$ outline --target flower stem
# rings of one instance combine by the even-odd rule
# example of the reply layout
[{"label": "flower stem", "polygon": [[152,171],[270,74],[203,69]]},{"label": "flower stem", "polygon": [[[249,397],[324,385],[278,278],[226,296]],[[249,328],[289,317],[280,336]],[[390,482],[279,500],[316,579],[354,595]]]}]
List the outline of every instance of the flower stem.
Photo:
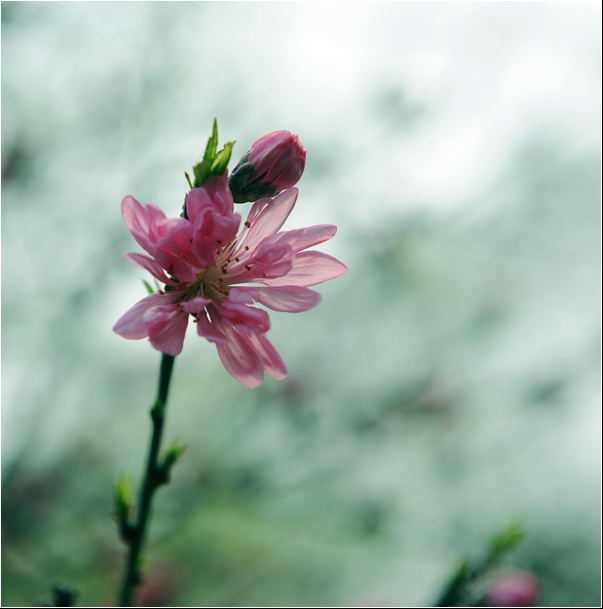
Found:
[{"label": "flower stem", "polygon": [[132,597],[135,589],[141,578],[141,571],[140,566],[141,558],[140,554],[144,543],[145,535],[150,513],[152,498],[155,490],[162,484],[167,482],[165,472],[158,461],[170,380],[175,357],[170,355],[162,354],[157,398],[150,412],[153,425],[152,435],[143,483],[141,489],[140,502],[138,506],[136,523],[131,527],[130,535],[128,540],[129,550],[128,558],[120,595],[120,607],[131,607]]}]

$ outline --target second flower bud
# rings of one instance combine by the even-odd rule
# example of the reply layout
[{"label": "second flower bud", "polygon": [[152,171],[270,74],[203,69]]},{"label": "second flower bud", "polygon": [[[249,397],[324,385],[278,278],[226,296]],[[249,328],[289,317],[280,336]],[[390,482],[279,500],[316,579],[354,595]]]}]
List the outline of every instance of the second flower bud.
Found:
[{"label": "second flower bud", "polygon": [[277,131],[264,136],[255,142],[250,149],[241,159],[230,175],[229,185],[235,203],[252,202],[264,197],[272,197],[296,184],[301,177],[305,168],[306,153],[297,136],[292,134],[288,131]]}]

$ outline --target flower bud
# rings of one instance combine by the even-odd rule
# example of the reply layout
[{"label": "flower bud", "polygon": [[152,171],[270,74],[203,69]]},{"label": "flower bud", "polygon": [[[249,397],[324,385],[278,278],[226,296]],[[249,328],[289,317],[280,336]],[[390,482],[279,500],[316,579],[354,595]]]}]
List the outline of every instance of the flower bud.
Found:
[{"label": "flower bud", "polygon": [[535,605],[538,600],[540,589],[540,585],[537,579],[528,572],[517,571],[500,577],[490,586],[486,596],[486,601],[489,606],[494,607],[530,607]]},{"label": "flower bud", "polygon": [[273,197],[281,191],[289,188],[297,183],[304,171],[306,159],[306,153],[297,136],[292,134],[288,131],[277,131],[264,136],[255,142],[250,149],[241,159],[230,175],[229,184],[235,203],[252,202],[264,197]]}]

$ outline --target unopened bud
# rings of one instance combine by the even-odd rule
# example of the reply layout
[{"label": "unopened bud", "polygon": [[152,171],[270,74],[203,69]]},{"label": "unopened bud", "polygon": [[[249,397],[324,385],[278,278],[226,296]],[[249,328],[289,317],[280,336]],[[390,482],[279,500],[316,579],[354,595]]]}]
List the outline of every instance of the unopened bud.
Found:
[{"label": "unopened bud", "polygon": [[499,577],[490,587],[486,596],[486,601],[489,607],[530,607],[536,605],[540,591],[540,585],[537,579],[532,575],[526,572],[518,571]]},{"label": "unopened bud", "polygon": [[305,168],[306,153],[297,136],[292,134],[288,131],[277,131],[264,136],[255,142],[250,149],[241,159],[230,175],[229,185],[235,203],[252,202],[264,197],[271,197],[295,185],[301,177]]}]

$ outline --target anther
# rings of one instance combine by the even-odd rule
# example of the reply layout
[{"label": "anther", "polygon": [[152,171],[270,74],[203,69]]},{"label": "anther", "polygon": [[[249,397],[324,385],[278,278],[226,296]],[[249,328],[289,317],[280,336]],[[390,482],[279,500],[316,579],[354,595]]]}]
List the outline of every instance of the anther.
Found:
[{"label": "anther", "polygon": [[251,223],[248,221],[246,221],[245,224],[246,227],[249,228],[251,227]]},{"label": "anther", "polygon": [[251,271],[251,266],[249,265],[245,265],[245,267],[247,271]]}]

